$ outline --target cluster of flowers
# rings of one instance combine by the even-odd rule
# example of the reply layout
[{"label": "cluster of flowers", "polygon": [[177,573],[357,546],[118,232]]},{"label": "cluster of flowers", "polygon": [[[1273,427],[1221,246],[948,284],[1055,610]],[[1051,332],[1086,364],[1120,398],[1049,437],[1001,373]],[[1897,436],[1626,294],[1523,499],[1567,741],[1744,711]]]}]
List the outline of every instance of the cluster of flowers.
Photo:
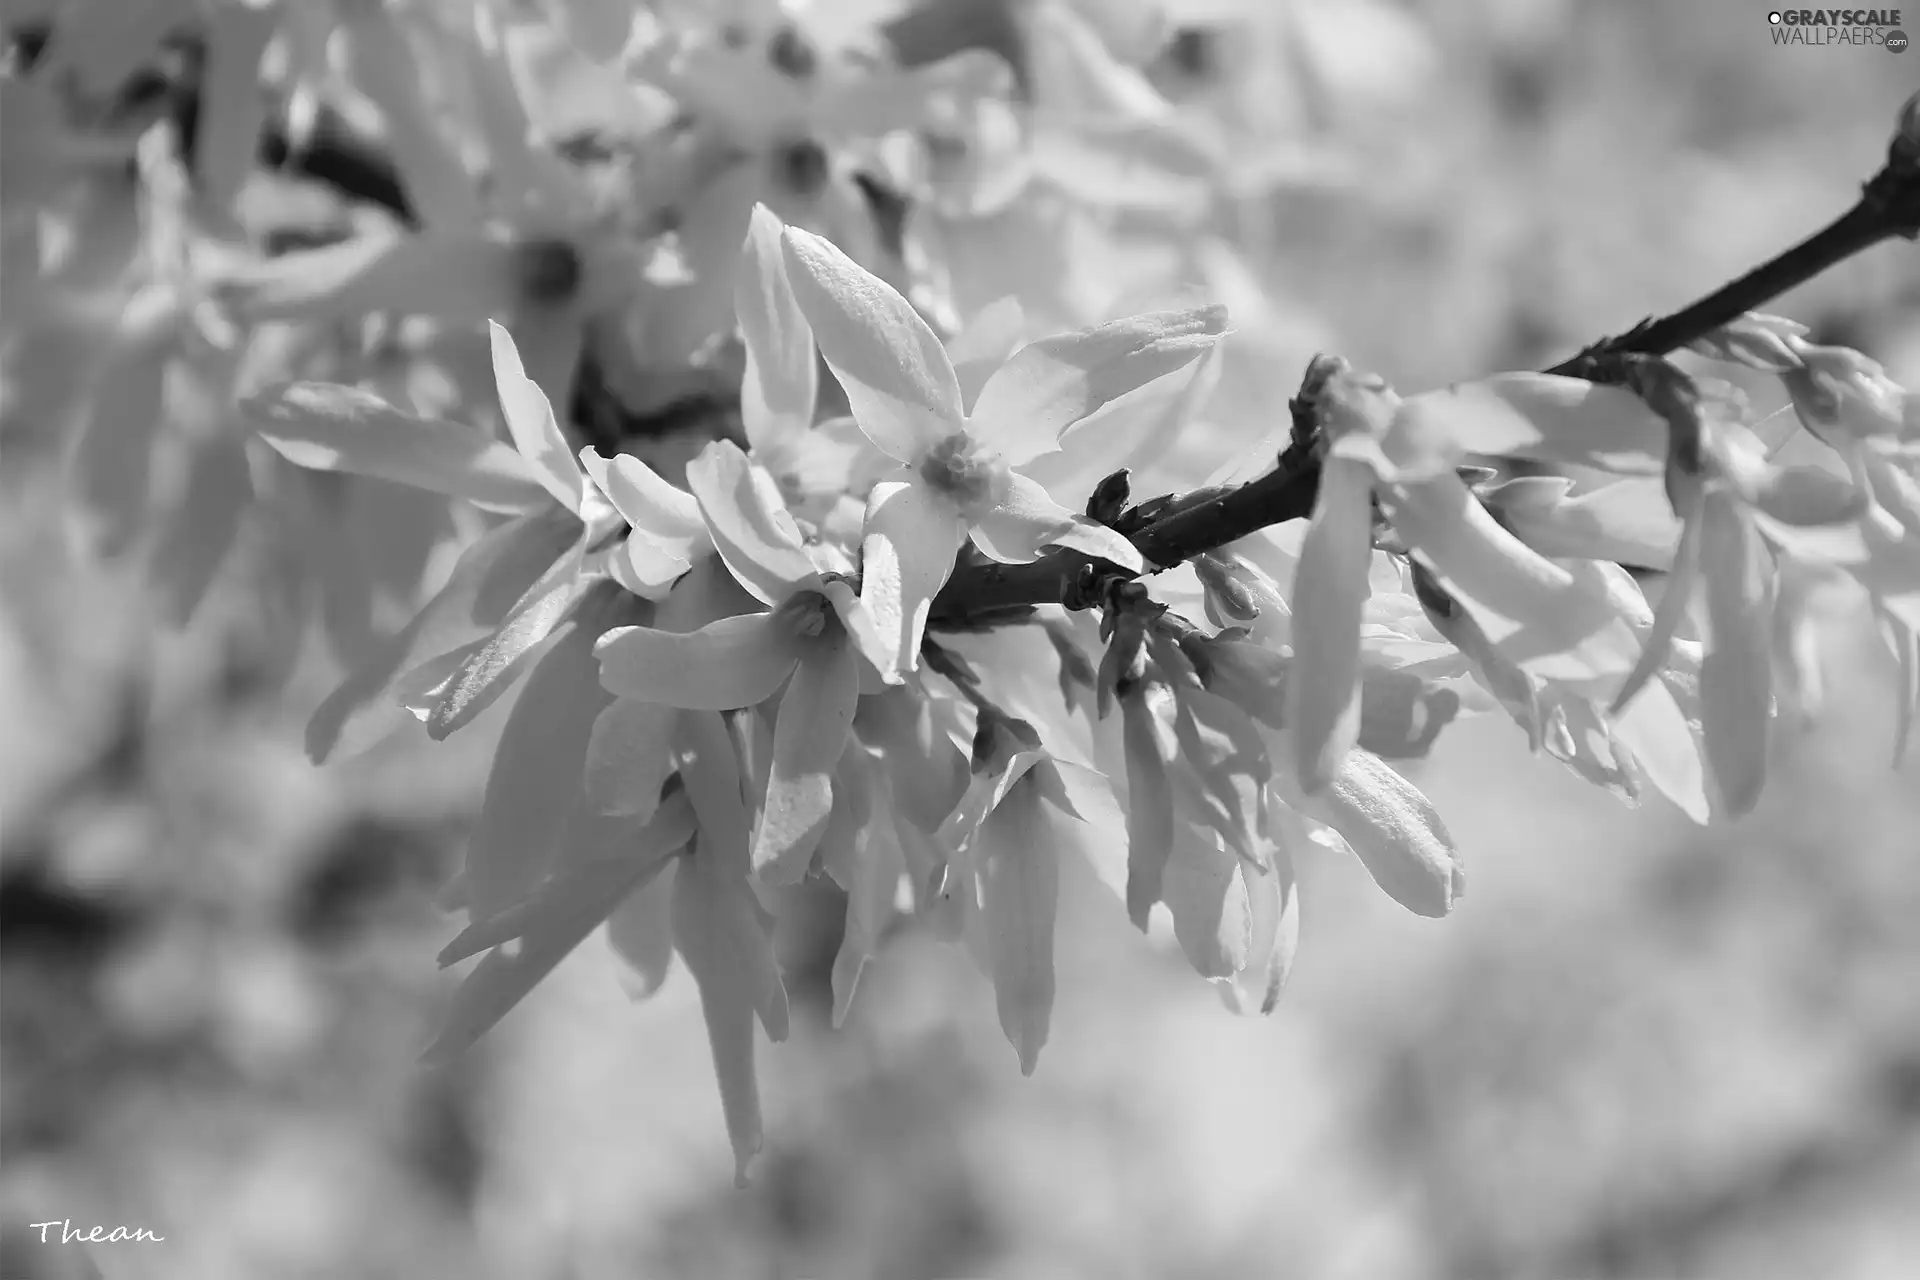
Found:
[{"label": "cluster of flowers", "polygon": [[[752,1022],[780,1038],[787,1016],[760,891],[821,873],[848,893],[846,933],[833,976],[837,1020],[896,909],[970,943],[991,975],[1005,1032],[1030,1071],[1047,1036],[1059,859],[1083,849],[1140,926],[1164,903],[1185,957],[1239,1008],[1271,1009],[1291,964],[1299,920],[1290,859],[1309,842],[1351,850],[1389,895],[1421,915],[1445,915],[1463,890],[1458,852],[1433,806],[1386,761],[1425,754],[1472,681],[1579,774],[1630,797],[1651,786],[1701,821],[1751,808],[1763,779],[1777,668],[1803,696],[1818,683],[1804,619],[1782,573],[1850,572],[1866,587],[1911,680],[1920,601],[1920,412],[1870,361],[1809,343],[1789,322],[1750,316],[1702,344],[1711,355],[1780,373],[1801,419],[1847,466],[1772,462],[1731,395],[1660,361],[1635,366],[1637,388],[1513,373],[1406,398],[1335,360],[1317,361],[1301,394],[1323,442],[1319,495],[1295,561],[1268,529],[1201,556],[1194,579],[1207,626],[1181,615],[1181,589],[1152,594],[1143,575],[1161,571],[1109,525],[1070,510],[1023,471],[1104,406],[1203,357],[1225,329],[1219,308],[1153,313],[1049,338],[961,366],[903,297],[823,240],[758,209],[745,242],[735,290],[747,358],[742,402],[748,448],[715,440],[673,485],[634,456],[573,455],[504,329],[493,328],[495,372],[514,447],[409,415],[345,387],[295,383],[249,402],[258,431],[292,461],[398,479],[519,513],[475,544],[378,670],[349,680],[321,725],[384,690],[444,736],[524,677],[501,740],[459,894],[472,920],[442,959],[489,953],[463,984],[435,1052],[463,1050],[599,925],[650,991],[676,949],[701,987],[734,1147],[743,1164],[758,1145]],[[958,653],[969,637],[926,634],[930,608],[965,619],[967,586],[980,569],[1075,554],[1101,570],[1099,635],[1045,610],[1009,628],[1044,629],[1060,662],[1053,704]],[[1529,458],[1607,480],[1489,479],[1473,458]],[[847,395],[852,418],[815,424],[816,350]],[[1622,562],[1670,571],[1671,588],[1653,609]],[[1695,581],[1704,584],[1706,637],[1682,638]]]},{"label": "cluster of flowers", "polygon": [[[472,536],[437,591],[393,637],[340,646],[352,671],[308,726],[316,761],[395,703],[444,739],[515,686],[454,902],[469,918],[442,961],[484,956],[463,980],[433,1053],[471,1046],[586,937],[602,926],[639,994],[657,989],[677,953],[700,989],[729,1131],[742,1172],[760,1142],[753,1024],[780,1040],[789,1015],[770,939],[772,890],[821,874],[847,893],[846,931],[832,979],[838,1021],[890,923],[904,913],[969,946],[992,977],[1003,1029],[1029,1071],[1048,1037],[1060,859],[1084,854],[1143,929],[1162,904],[1183,954],[1235,1009],[1272,1010],[1291,967],[1300,925],[1292,861],[1311,845],[1351,852],[1390,896],[1423,916],[1448,913],[1464,887],[1458,852],[1438,813],[1391,762],[1421,756],[1463,710],[1499,707],[1578,774],[1629,799],[1657,790],[1699,821],[1747,812],[1760,795],[1777,702],[1815,703],[1819,660],[1805,606],[1811,583],[1848,576],[1865,590],[1904,671],[1902,745],[1920,686],[1920,403],[1859,354],[1814,345],[1790,322],[1750,315],[1698,343],[1699,355],[1778,375],[1823,458],[1791,464],[1731,389],[1658,358],[1619,359],[1606,381],[1511,373],[1407,397],[1334,359],[1315,361],[1296,403],[1319,486],[1305,533],[1226,527],[1184,566],[1150,560],[1138,530],[1206,508],[1196,496],[1129,507],[1113,476],[1203,397],[1227,316],[1218,306],[1151,312],[1030,341],[1017,304],[946,318],[909,258],[952,225],[1001,210],[1031,174],[1001,60],[971,53],[913,71],[803,41],[785,24],[743,33],[572,0],[551,24],[511,20],[511,6],[436,7],[343,0],[329,7],[214,5],[199,135],[191,165],[159,130],[137,133],[138,198],[128,199],[113,137],[69,129],[71,112],[126,71],[87,5],[8,95],[5,348],[77,377],[33,394],[74,416],[76,504],[109,549],[148,537],[157,424],[183,427],[186,479],[151,540],[155,574],[183,616],[198,601],[258,495],[283,529],[264,582],[313,582],[325,612],[370,633],[368,583],[323,559],[351,530],[301,484],[308,471],[371,476],[452,497]],[[263,259],[222,238],[259,126],[253,92],[271,51],[287,84],[374,109],[403,179],[415,226],[359,228],[334,245]],[[672,462],[577,446],[568,433],[581,368],[670,378],[738,331],[740,433]],[[558,53],[514,40],[550,28],[570,34],[561,81],[602,82],[633,120],[602,171],[560,160],[568,102],[532,98],[522,64]],[[878,236],[864,185],[877,172],[914,195],[921,236]],[[382,544],[386,580],[417,583],[441,527],[417,521],[409,548]],[[487,378],[464,371],[458,346],[485,325]],[[426,339],[367,320],[391,313],[439,322]],[[1018,564],[1062,590],[1008,596]],[[1669,575],[1656,604],[1625,565]],[[1558,473],[1514,476],[1491,464],[1520,458]],[[152,45],[183,4],[151,6]],[[1102,70],[1099,98],[1136,84]],[[1042,681],[1026,636],[1054,660]]]}]

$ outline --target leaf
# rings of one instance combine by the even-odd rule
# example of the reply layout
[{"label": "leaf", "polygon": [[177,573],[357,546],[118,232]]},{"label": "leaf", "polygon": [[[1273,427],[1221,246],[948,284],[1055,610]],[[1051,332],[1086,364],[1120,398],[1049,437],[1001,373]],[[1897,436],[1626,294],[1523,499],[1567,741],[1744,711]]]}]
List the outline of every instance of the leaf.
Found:
[{"label": "leaf", "polygon": [[789,226],[783,237],[788,274],[797,303],[809,322],[821,352],[848,397],[853,415],[877,448],[902,462],[915,462],[940,441],[960,431],[964,421],[956,374],[937,336],[898,292],[854,263],[830,241]]},{"label": "leaf", "polygon": [[501,407],[516,450],[532,466],[536,479],[563,507],[579,513],[584,497],[584,479],[557,421],[547,395],[527,376],[512,337],[504,327],[489,319],[492,366]]},{"label": "leaf", "polygon": [[268,389],[244,400],[240,410],[248,424],[282,456],[302,468],[362,475],[466,499],[486,509],[518,513],[538,510],[553,499],[529,463],[511,448],[459,423],[421,417],[394,407],[373,392],[337,383],[295,382]]},{"label": "leaf", "polygon": [[646,819],[660,803],[661,790],[674,771],[670,741],[679,712],[676,708],[620,696],[602,710],[592,726],[584,767],[584,790],[593,811]]},{"label": "leaf", "polygon": [[[421,1057],[429,1065],[442,1065],[468,1050],[528,994],[636,888],[661,869],[676,850],[685,844],[691,829],[684,803],[643,827],[620,819],[635,835],[619,857],[605,857],[582,862],[569,873],[546,883],[513,917],[476,936],[497,938],[503,943],[518,939],[518,947],[498,945],[463,980],[441,1022],[441,1031]],[[442,955],[474,954],[457,939]],[[579,834],[601,834],[592,826],[582,826]]]},{"label": "leaf", "polygon": [[584,766],[594,723],[612,699],[600,684],[593,649],[600,632],[624,620],[637,606],[630,596],[605,583],[582,599],[562,634],[528,674],[527,685],[511,710],[496,749],[465,865],[472,909],[478,917],[494,913],[527,894],[548,868],[559,826],[582,795]]},{"label": "leaf", "polygon": [[354,672],[317,708],[307,728],[306,749],[315,764],[323,763],[353,719],[368,706],[389,697],[404,674],[437,655],[456,648],[500,625],[515,602],[564,554],[580,533],[578,521],[570,514],[549,504],[543,512],[502,523],[468,547],[461,555],[446,583],[403,629]]},{"label": "leaf", "polygon": [[1022,347],[984,385],[968,421],[968,433],[1001,452],[1011,464],[1019,466],[1055,447],[1063,431],[1116,399],[1187,366],[1210,350],[1226,327],[1226,308],[1213,306],[1144,314],[1048,338]]},{"label": "leaf", "polygon": [[736,1184],[745,1185],[747,1165],[763,1144],[754,1057],[753,1019],[758,1015],[770,1039],[778,1043],[788,1034],[788,1006],[769,938],[770,923],[740,871],[730,871],[705,852],[704,839],[696,842],[694,855],[676,869],[672,903],[674,940],[700,992],[729,1137],[736,1157]]},{"label": "leaf", "polygon": [[1058,888],[1058,857],[1047,830],[1039,786],[1023,777],[981,823],[973,839],[974,855],[980,867],[982,914],[987,931],[1000,1025],[1018,1054],[1023,1074],[1031,1075],[1047,1038],[1055,989],[1053,940]]},{"label": "leaf", "polygon": [[673,952],[672,902],[677,863],[669,859],[658,872],[626,896],[606,919],[608,943],[619,964],[618,979],[629,998],[638,1002],[658,992],[667,977]]},{"label": "leaf", "polygon": [[818,358],[812,332],[788,282],[779,218],[763,204],[755,204],[735,283],[735,309],[745,349],[745,365],[741,390],[741,415],[749,446],[757,455],[782,448],[811,426],[817,396]]}]

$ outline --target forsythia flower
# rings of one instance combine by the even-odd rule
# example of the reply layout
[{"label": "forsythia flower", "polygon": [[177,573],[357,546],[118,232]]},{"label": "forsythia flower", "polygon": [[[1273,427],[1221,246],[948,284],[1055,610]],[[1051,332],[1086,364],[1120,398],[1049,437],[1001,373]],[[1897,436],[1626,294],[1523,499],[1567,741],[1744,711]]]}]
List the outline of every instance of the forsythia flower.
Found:
[{"label": "forsythia flower", "polygon": [[950,573],[955,555],[969,533],[990,557],[1011,563],[1034,559],[1046,545],[1065,546],[1139,572],[1141,556],[1124,537],[1060,506],[1017,467],[1056,448],[1061,432],[1109,401],[1197,359],[1224,329],[1225,314],[1218,306],[1141,316],[1032,343],[1020,349],[989,378],[970,408],[964,404],[954,366],[935,334],[902,296],[819,237],[790,227],[785,238],[789,276],[824,357],[848,395],[855,420],[875,446],[902,465],[875,485],[868,503],[863,544],[862,595],[892,653],[880,671],[891,680],[914,668],[929,604]]}]

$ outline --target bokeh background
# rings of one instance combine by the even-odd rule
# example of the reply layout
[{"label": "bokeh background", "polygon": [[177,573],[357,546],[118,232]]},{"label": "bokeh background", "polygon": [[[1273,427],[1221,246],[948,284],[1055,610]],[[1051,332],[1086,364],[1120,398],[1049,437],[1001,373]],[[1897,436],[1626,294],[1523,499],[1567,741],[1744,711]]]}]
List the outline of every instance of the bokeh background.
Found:
[{"label": "bokeh background", "polygon": [[[1763,807],[1738,826],[1702,833],[1659,800],[1633,813],[1527,752],[1519,729],[1493,716],[1459,723],[1412,774],[1445,814],[1469,861],[1470,896],[1447,921],[1416,920],[1377,893],[1357,865],[1305,860],[1301,960],[1272,1017],[1234,1018],[1163,937],[1140,938],[1087,875],[1064,898],[1056,1024],[1037,1076],[1023,1080],[967,954],[904,929],[891,940],[841,1032],[826,1028],[835,910],[796,910],[781,946],[797,1016],[793,1039],[761,1055],[770,1142],[749,1189],[735,1190],[697,1000],[683,971],[646,1004],[629,1003],[595,937],[461,1063],[429,1072],[415,1064],[453,980],[432,958],[458,926],[432,904],[473,818],[500,709],[445,745],[407,734],[320,770],[301,753],[304,718],[340,675],[324,644],[286,654],[251,592],[228,585],[182,634],[161,626],[137,572],[75,559],[62,536],[56,453],[14,400],[0,430],[0,1278],[83,1273],[76,1253],[37,1245],[28,1221],[146,1225],[168,1242],[97,1250],[106,1279],[731,1277],[910,1280],[1174,1277],[1455,1280],[1708,1277],[1911,1278],[1920,1262],[1920,771],[1890,769],[1892,663],[1835,600],[1828,714],[1782,731]],[[1148,65],[1165,95],[1260,130],[1282,175],[1221,215],[1248,269],[1183,282],[1225,296],[1239,323],[1216,404],[1165,466],[1167,485],[1191,484],[1273,425],[1313,351],[1335,349],[1408,389],[1548,361],[1708,290],[1832,218],[1880,162],[1895,108],[1920,80],[1920,52],[1774,46],[1757,2],[1169,0],[1170,34]],[[1902,241],[1878,247],[1773,306],[1920,385],[1920,255]]]}]

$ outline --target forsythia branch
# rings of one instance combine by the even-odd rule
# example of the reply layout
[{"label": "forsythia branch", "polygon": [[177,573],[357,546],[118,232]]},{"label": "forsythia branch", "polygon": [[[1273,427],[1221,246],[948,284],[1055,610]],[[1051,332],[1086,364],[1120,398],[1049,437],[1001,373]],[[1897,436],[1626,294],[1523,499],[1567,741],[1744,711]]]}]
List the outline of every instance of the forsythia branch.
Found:
[{"label": "forsythia branch", "polygon": [[[1576,377],[1603,378],[1610,355],[1662,355],[1680,349],[1848,258],[1889,238],[1920,238],[1920,95],[1907,104],[1884,165],[1863,187],[1859,201],[1828,226],[1689,306],[1597,343],[1545,372]],[[1311,515],[1317,491],[1319,466],[1311,417],[1301,398],[1292,402],[1294,437],[1273,471],[1249,482],[1185,500],[1162,500],[1132,509],[1115,522],[1151,565],[1169,568],[1270,526]],[[1128,576],[1122,569],[1075,552],[1056,551],[1027,564],[1009,565],[973,559],[961,564],[933,602],[928,625],[938,628],[977,627],[1023,616],[1033,606],[1050,603],[1085,609],[1101,602],[1101,581]],[[1166,509],[1147,520],[1138,516],[1158,506]]]}]

